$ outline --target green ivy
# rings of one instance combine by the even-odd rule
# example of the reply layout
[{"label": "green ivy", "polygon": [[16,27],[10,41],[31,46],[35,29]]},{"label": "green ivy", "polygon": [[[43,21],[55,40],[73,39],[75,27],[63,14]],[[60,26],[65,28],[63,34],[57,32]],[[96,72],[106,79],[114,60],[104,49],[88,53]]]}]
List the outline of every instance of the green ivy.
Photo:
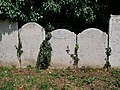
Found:
[{"label": "green ivy", "polygon": [[112,51],[110,47],[109,47],[107,48],[106,49],[106,54],[107,58],[105,58],[106,62],[103,68],[109,70],[107,69],[111,68],[111,65],[109,61],[109,56],[111,55],[111,51]]},{"label": "green ivy", "polygon": [[[71,50],[66,50],[67,52],[71,57],[74,61],[73,65],[76,69],[78,66],[78,60],[79,62],[78,53],[79,45],[76,43],[75,45],[74,54],[69,54],[69,51]],[[69,49],[69,47],[66,48]]]},{"label": "green ivy", "polygon": [[52,37],[51,33],[48,33],[46,36],[45,40],[44,40],[40,46],[40,51],[39,51],[36,65],[36,68],[43,69],[49,68],[48,67],[50,64],[51,58],[51,54],[52,48],[50,43],[49,42],[50,38]]}]

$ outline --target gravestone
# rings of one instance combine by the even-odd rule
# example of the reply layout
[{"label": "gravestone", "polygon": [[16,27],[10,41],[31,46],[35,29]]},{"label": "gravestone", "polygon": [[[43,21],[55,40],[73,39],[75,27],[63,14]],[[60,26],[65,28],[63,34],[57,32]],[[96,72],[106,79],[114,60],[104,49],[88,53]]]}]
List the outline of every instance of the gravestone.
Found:
[{"label": "gravestone", "polygon": [[106,53],[105,49],[107,46],[107,34],[106,34],[99,30],[94,28],[90,28],[85,30],[81,33],[79,33],[78,38],[78,42],[79,46],[78,55],[80,60],[79,62],[79,66],[88,66],[99,67],[103,67],[105,63],[106,54],[105,51]]},{"label": "gravestone", "polygon": [[21,57],[22,59],[21,58],[22,62],[22,67],[24,67],[28,65],[30,65],[35,66],[36,64],[37,58],[39,51],[40,45],[45,38],[45,32],[44,28],[39,25],[39,24],[33,22],[29,22],[31,23],[28,23],[23,26],[22,27],[20,30],[21,40],[23,48],[21,49],[23,49],[23,53]]},{"label": "gravestone", "polygon": [[18,27],[18,23],[17,22],[13,22],[10,20],[4,20],[6,21],[0,20],[0,66],[12,66],[13,65],[18,66],[19,65],[16,55],[16,51],[15,46],[17,43],[17,37]]},{"label": "gravestone", "polygon": [[[72,54],[74,53],[74,51],[76,40],[76,35],[72,32],[65,29],[58,29],[52,32],[52,38],[50,40],[51,45],[53,50],[52,53],[52,55],[51,66],[56,67],[66,67],[71,66],[73,65],[73,61],[69,54]],[[68,55],[66,51],[67,49],[69,52],[69,53]]]},{"label": "gravestone", "polygon": [[120,67],[120,15],[111,15],[110,21],[109,36],[109,44],[112,50],[110,57],[110,62],[112,67]]}]

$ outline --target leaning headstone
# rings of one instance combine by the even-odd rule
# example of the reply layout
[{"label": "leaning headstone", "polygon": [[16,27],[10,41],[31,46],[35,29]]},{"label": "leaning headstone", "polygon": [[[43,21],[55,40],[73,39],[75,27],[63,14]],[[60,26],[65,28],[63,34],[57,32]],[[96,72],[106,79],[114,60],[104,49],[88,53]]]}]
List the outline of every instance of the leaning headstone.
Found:
[{"label": "leaning headstone", "polygon": [[[73,65],[73,61],[72,59],[69,54],[74,54],[72,53],[74,53],[74,51],[76,40],[76,35],[72,32],[65,29],[58,29],[52,32],[52,37],[50,41],[53,51],[52,50],[52,55],[51,66],[56,67],[61,67],[59,68],[64,67],[72,66]],[[69,55],[68,53],[67,55],[67,51],[68,51]]]},{"label": "leaning headstone", "polygon": [[120,15],[111,15],[110,21],[109,36],[109,44],[112,50],[110,57],[110,62],[112,67],[120,67]]},{"label": "leaning headstone", "polygon": [[36,64],[37,58],[39,51],[40,45],[45,38],[45,32],[44,28],[39,25],[39,24],[33,22],[29,22],[31,23],[28,23],[23,26],[22,27],[20,30],[20,35],[23,48],[22,47],[23,51],[23,54],[21,55],[22,67],[26,67],[24,66],[30,65],[35,66]]},{"label": "leaning headstone", "polygon": [[13,22],[10,20],[6,20],[4,21],[0,20],[0,66],[14,66],[12,65],[16,66],[20,66],[19,65],[17,58],[15,46],[17,43],[17,36],[18,32],[17,34],[18,30],[18,23],[17,22]]},{"label": "leaning headstone", "polygon": [[81,33],[80,32],[78,36],[78,40],[79,48],[78,53],[80,61],[79,62],[79,66],[88,66],[99,67],[103,67],[105,63],[106,54],[105,51],[106,53],[105,49],[107,46],[107,34],[106,34],[99,30],[94,28],[90,28],[85,30]]}]

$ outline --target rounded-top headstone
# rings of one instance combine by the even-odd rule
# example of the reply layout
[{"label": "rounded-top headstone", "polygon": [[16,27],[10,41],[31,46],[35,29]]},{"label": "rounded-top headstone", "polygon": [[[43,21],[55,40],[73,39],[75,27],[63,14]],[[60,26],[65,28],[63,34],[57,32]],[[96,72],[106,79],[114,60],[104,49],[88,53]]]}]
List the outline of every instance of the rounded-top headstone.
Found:
[{"label": "rounded-top headstone", "polygon": [[104,53],[106,52],[105,49],[107,46],[107,34],[103,33],[101,30],[94,28],[90,28],[83,31],[83,32],[78,34],[78,43],[80,47],[78,51],[78,55],[80,60],[79,62],[79,66],[90,66],[99,67],[103,67],[105,63],[106,54]]},{"label": "rounded-top headstone", "polygon": [[22,60],[22,67],[29,65],[31,65],[35,66],[37,59],[37,58],[39,51],[40,45],[43,41],[45,38],[45,31],[43,27],[38,24],[34,22],[30,22],[28,23],[23,26],[22,27],[20,30],[20,35],[23,48],[21,49],[23,49]]},{"label": "rounded-top headstone", "polygon": [[[69,31],[65,29],[58,29],[52,32],[52,38],[50,40],[51,45],[53,50],[52,53],[52,55],[51,66],[58,67],[66,67],[71,66],[73,65],[73,61],[69,54],[73,54],[74,52],[75,45],[76,41],[76,36],[74,32]],[[67,52],[68,49],[69,55]]]}]

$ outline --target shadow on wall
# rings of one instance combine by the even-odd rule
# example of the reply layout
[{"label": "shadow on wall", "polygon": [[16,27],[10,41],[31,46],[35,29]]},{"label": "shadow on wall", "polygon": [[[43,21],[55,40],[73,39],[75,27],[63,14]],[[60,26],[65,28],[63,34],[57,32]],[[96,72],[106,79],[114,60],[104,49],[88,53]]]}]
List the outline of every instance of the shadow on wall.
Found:
[{"label": "shadow on wall", "polygon": [[5,20],[0,20],[0,41],[2,41],[2,35],[5,35],[7,32],[8,35],[12,33],[16,30],[18,30],[18,23],[16,22],[12,22],[11,20],[7,19]]}]

